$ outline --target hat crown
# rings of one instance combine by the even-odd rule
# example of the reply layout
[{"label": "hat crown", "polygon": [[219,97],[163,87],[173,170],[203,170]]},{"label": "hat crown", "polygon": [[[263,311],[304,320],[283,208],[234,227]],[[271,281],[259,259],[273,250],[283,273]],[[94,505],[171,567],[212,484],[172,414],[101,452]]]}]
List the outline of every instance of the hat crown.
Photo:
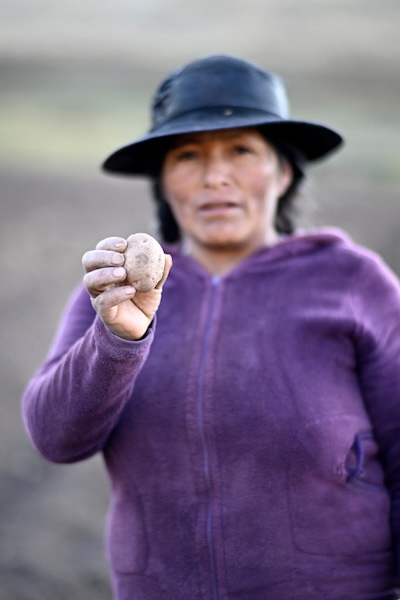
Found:
[{"label": "hat crown", "polygon": [[172,72],[162,83],[155,94],[152,106],[152,130],[156,131],[160,126],[188,112],[205,110],[219,107],[226,110],[238,108],[259,111],[269,116],[279,119],[287,119],[289,114],[289,107],[285,88],[281,79],[275,74],[261,70],[256,66],[246,61],[229,56],[217,55],[196,60]]},{"label": "hat crown", "polygon": [[274,73],[268,72],[249,62],[229,55],[214,55],[192,61],[172,72],[161,84],[155,94],[152,104],[152,124],[149,132],[117,149],[104,161],[103,168],[107,171],[129,174],[153,176],[158,170],[174,136],[197,132],[253,127],[259,129],[267,139],[272,140],[292,156],[301,156],[302,160],[313,161],[323,157],[341,145],[344,139],[338,132],[320,123],[290,119],[286,90],[281,78]]}]

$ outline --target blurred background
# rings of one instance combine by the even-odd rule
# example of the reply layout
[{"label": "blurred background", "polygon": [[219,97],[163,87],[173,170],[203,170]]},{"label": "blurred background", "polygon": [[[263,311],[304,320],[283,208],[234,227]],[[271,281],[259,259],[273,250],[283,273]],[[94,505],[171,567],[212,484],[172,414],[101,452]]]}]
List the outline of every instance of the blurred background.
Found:
[{"label": "blurred background", "polygon": [[147,130],[149,101],[162,76],[182,63],[210,53],[233,53],[282,74],[288,87],[294,117],[326,122],[345,133],[347,144],[339,154],[311,170],[302,207],[302,227],[327,224],[345,228],[355,240],[380,252],[395,272],[400,275],[399,214],[400,152],[399,1],[393,0],[204,0],[195,3],[187,0],[70,0],[62,4],[49,0],[2,0],[0,31],[0,148],[2,267],[1,305],[0,500],[0,600],[111,600],[111,592],[103,548],[104,521],[110,491],[100,456],[71,467],[48,464],[33,450],[24,431],[20,415],[20,399],[24,386],[45,355],[67,297],[82,278],[81,255],[103,237],[142,231],[154,232],[152,208],[146,181],[105,176],[98,166],[110,151]]}]

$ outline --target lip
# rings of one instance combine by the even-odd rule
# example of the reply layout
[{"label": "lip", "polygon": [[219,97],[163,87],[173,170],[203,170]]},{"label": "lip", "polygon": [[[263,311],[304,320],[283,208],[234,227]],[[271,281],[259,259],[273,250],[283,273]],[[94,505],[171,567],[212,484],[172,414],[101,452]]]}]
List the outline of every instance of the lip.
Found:
[{"label": "lip", "polygon": [[213,213],[229,212],[233,210],[237,210],[240,206],[239,203],[229,199],[214,199],[212,200],[208,200],[203,202],[199,207],[199,211],[202,213],[210,213],[215,214]]}]

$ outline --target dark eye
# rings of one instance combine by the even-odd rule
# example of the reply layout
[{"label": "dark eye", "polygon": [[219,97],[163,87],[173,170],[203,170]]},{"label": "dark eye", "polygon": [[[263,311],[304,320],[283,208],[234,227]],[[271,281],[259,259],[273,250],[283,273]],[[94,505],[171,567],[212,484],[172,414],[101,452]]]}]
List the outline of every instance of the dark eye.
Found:
[{"label": "dark eye", "polygon": [[236,144],[234,148],[235,153],[240,155],[242,154],[246,154],[251,153],[251,148],[248,146],[244,144]]},{"label": "dark eye", "polygon": [[197,157],[197,154],[195,150],[182,150],[177,152],[176,159],[179,161],[185,161],[192,160]]}]

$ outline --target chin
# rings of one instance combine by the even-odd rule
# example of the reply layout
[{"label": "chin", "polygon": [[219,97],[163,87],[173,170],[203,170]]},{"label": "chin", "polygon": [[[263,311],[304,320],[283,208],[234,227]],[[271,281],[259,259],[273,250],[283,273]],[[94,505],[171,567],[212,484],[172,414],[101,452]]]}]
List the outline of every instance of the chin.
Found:
[{"label": "chin", "polygon": [[219,251],[224,250],[232,250],[245,248],[246,246],[250,245],[247,240],[238,237],[232,236],[220,237],[216,237],[212,238],[211,237],[203,241],[204,245]]},{"label": "chin", "polygon": [[204,233],[200,236],[205,244],[228,245],[228,246],[233,245],[241,244],[245,243],[249,236],[244,232],[240,231],[238,227],[233,227],[225,230],[219,227],[214,230],[210,230]]}]

